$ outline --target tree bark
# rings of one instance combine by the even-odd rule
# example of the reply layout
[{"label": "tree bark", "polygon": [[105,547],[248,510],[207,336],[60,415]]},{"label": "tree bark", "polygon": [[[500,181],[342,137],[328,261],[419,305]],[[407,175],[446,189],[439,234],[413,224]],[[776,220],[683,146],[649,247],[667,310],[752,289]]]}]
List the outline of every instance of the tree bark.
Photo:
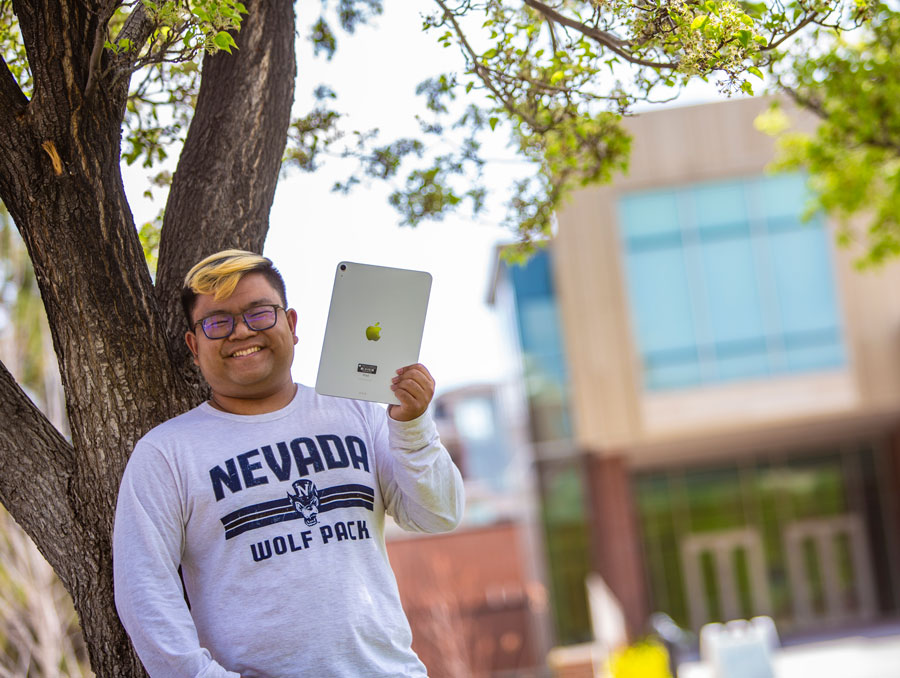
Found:
[{"label": "tree bark", "polygon": [[170,344],[166,318],[177,305],[177,280],[189,264],[221,246],[262,247],[286,134],[293,89],[293,7],[287,0],[262,0],[250,8],[235,56],[209,59],[204,69],[200,106],[190,132],[168,210],[160,266],[170,284],[154,292],[120,176],[120,139],[128,82],[109,70],[91,70],[91,54],[106,4],[81,0],[13,0],[36,86],[30,100],[23,94],[4,63],[0,63],[0,195],[26,242],[46,310],[66,396],[71,445],[54,430],[0,365],[0,461],[7,470],[0,474],[0,499],[49,560],[72,595],[97,677],[123,678],[145,675],[115,614],[112,581],[111,536],[119,479],[136,440],[152,427],[196,404],[200,396],[172,357],[182,338]]},{"label": "tree bark", "polygon": [[55,497],[67,493],[75,467],[75,451],[28,398],[2,364],[0,364],[0,420],[4,424],[0,429],[0,465],[5,470],[0,476],[0,501],[6,506],[28,506],[28,510],[19,512],[19,523],[28,533],[46,535],[41,551],[65,585],[76,580],[77,570],[65,552],[71,547],[79,548],[80,535],[75,528],[75,519],[68,501],[53,501]]}]

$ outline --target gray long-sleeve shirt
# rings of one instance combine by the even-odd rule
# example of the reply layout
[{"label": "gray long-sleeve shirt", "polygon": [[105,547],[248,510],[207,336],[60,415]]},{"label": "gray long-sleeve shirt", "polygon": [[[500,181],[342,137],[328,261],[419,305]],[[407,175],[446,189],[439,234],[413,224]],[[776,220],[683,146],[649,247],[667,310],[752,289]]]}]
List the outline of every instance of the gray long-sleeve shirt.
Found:
[{"label": "gray long-sleeve shirt", "polygon": [[[121,482],[114,531],[114,571],[117,610],[151,678],[287,678],[309,676],[324,678],[425,677],[426,670],[411,649],[411,634],[387,557],[383,534],[385,512],[410,531],[439,532],[454,528],[461,519],[464,501],[461,477],[440,442],[429,414],[407,423],[391,421],[382,408],[368,403],[321,396],[301,385],[293,401],[282,410],[255,416],[230,415],[204,404],[153,429],[138,442]],[[186,605],[177,567],[181,566],[190,608]]]}]

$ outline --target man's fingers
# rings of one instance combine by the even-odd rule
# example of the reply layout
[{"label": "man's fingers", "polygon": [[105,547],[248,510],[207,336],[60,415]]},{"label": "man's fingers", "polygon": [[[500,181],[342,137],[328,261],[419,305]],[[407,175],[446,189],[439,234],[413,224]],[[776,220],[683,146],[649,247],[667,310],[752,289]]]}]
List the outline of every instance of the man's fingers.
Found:
[{"label": "man's fingers", "polygon": [[402,384],[406,379],[411,380],[420,386],[425,392],[429,392],[433,394],[435,383],[432,377],[426,368],[421,363],[397,369],[397,375],[392,380],[395,385]]},{"label": "man's fingers", "polygon": [[392,388],[399,399],[402,394],[407,394],[412,398],[418,401],[423,401],[426,406],[430,399],[429,391],[426,385],[421,384],[417,380],[409,378],[404,378],[395,383]]},{"label": "man's fingers", "polygon": [[393,418],[404,421],[414,419],[426,411],[434,395],[435,383],[429,371],[420,363],[399,368],[396,375],[392,380],[391,390],[400,402],[400,406],[393,406],[389,412]]}]

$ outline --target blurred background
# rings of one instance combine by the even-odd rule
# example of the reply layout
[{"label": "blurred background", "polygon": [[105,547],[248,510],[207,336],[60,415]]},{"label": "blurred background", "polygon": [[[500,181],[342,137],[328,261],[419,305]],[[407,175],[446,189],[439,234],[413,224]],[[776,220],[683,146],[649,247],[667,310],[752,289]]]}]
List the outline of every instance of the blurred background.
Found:
[{"label": "blurred background", "polygon": [[[499,250],[509,236],[486,216],[400,231],[378,187],[343,196],[328,193],[329,177],[286,176],[278,188],[266,252],[283,272],[301,324],[295,378],[313,384],[334,268],[341,259],[430,270],[436,279],[421,356],[439,382],[433,412],[443,439],[466,480],[468,501],[464,523],[451,534],[418,536],[390,528],[387,545],[418,650],[434,678],[624,677],[713,676],[713,664],[699,653],[699,632],[708,624],[765,615],[773,620],[780,646],[769,657],[774,676],[900,677],[900,262],[859,272],[854,251],[835,247],[833,226],[823,214],[807,215],[806,177],[797,173],[770,173],[775,143],[754,125],[770,102],[760,97],[697,104],[653,108],[628,120],[634,139],[629,172],[606,185],[584,189],[559,213],[555,240],[521,266],[506,263]],[[0,509],[0,676],[90,676],[71,603],[32,545]],[[63,431],[63,400],[38,295],[22,245],[5,213],[0,218],[0,359]],[[353,70],[360,87],[342,104],[382,111],[387,125],[407,108],[408,85],[373,98],[361,69],[379,67],[357,56],[390,50],[382,34],[377,48],[367,47],[363,31],[356,51],[326,67]],[[159,208],[142,199],[144,175],[123,168],[138,223]],[[801,128],[815,123],[785,104],[787,112]],[[435,48],[427,36],[420,47],[404,44],[403,50]]]}]

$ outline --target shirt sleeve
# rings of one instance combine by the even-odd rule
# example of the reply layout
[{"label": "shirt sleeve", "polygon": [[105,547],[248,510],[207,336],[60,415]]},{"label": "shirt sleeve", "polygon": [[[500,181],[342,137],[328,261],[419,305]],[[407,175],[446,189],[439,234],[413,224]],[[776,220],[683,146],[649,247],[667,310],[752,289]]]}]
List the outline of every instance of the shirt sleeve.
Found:
[{"label": "shirt sleeve", "polygon": [[200,645],[196,629],[185,600],[178,568],[182,557],[184,537],[184,511],[175,476],[163,455],[153,445],[140,441],[129,461],[119,491],[114,527],[113,550],[115,602],[119,616],[150,678],[240,678],[239,674],[228,671],[214,661],[209,652]]},{"label": "shirt sleeve", "polygon": [[379,483],[387,512],[404,530],[433,533],[444,532],[454,529],[462,519],[465,501],[461,475],[439,438],[435,424],[428,412],[409,422],[400,422],[392,419],[380,409],[376,429],[376,456],[378,467]]}]

